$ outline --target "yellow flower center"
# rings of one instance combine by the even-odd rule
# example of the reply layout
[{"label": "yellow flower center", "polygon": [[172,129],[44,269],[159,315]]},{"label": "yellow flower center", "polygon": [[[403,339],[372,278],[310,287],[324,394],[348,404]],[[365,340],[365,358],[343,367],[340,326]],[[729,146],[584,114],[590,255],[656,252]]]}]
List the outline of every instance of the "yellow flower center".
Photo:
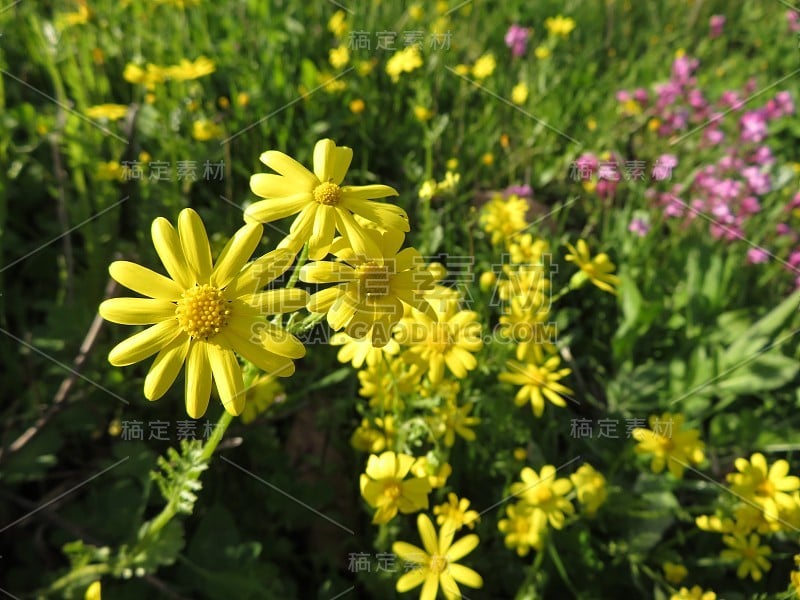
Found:
[{"label": "yellow flower center", "polygon": [[433,327],[429,341],[429,345],[431,349],[438,353],[443,354],[447,351],[454,341],[453,336],[447,323],[438,323],[433,325]]},{"label": "yellow flower center", "polygon": [[773,482],[768,479],[764,479],[756,488],[756,494],[762,496],[770,497],[774,495],[775,491],[775,486]]},{"label": "yellow flower center", "polygon": [[360,290],[369,298],[384,296],[389,293],[389,283],[391,275],[389,268],[385,265],[380,265],[373,262],[369,262],[359,266],[355,272],[360,281]]},{"label": "yellow flower center", "polygon": [[397,500],[401,496],[402,492],[401,486],[398,482],[394,481],[389,481],[384,486],[384,495],[392,500]]},{"label": "yellow flower center", "polygon": [[447,569],[448,562],[445,556],[434,554],[430,558],[429,570],[435,574],[439,574],[443,572]]},{"label": "yellow flower center", "polygon": [[341,199],[342,193],[340,188],[337,184],[330,182],[323,182],[314,189],[313,194],[315,200],[319,203],[325,205],[337,205]]},{"label": "yellow flower center", "polygon": [[176,313],[180,327],[194,339],[206,339],[217,334],[227,325],[231,312],[229,305],[218,288],[204,284],[186,290],[182,295],[181,299],[177,302]]},{"label": "yellow flower center", "polygon": [[549,487],[550,486],[539,486],[534,490],[533,495],[538,505],[539,504],[543,504],[549,501],[553,498],[553,494]]}]

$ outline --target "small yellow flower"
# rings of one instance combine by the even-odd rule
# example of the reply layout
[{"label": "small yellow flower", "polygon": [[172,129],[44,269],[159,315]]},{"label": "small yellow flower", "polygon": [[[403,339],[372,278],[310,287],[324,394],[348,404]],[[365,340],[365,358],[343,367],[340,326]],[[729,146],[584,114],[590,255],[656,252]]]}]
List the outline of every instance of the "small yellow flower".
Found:
[{"label": "small yellow flower", "polygon": [[393,356],[399,353],[400,348],[398,344],[395,340],[390,340],[387,345],[381,348],[377,348],[372,345],[369,337],[359,339],[353,338],[343,332],[338,332],[331,337],[330,341],[330,345],[335,346],[342,346],[337,355],[337,360],[342,363],[351,363],[353,368],[360,369],[366,363],[367,366],[376,366],[378,362],[383,362],[384,356],[388,357]]},{"label": "small yellow flower", "polygon": [[552,465],[546,465],[541,468],[539,475],[533,469],[526,467],[521,470],[520,477],[522,481],[512,484],[510,488],[511,494],[520,498],[521,502],[535,511],[541,511],[546,517],[550,525],[557,530],[563,528],[566,516],[574,514],[574,505],[564,497],[574,488],[569,478],[556,478],[556,468]]},{"label": "small yellow flower", "polygon": [[447,170],[451,171],[455,171],[458,167],[459,163],[458,159],[453,157],[447,160],[446,165]]},{"label": "small yellow flower", "polygon": [[192,136],[195,140],[202,141],[207,141],[223,137],[223,131],[221,127],[209,119],[202,119],[193,122],[192,129]]},{"label": "small yellow flower", "polygon": [[541,417],[544,411],[546,399],[556,406],[565,407],[567,403],[561,395],[570,395],[575,392],[558,382],[572,372],[569,368],[559,369],[561,359],[557,353],[543,360],[535,352],[529,355],[528,360],[524,363],[511,360],[506,363],[507,371],[500,373],[498,377],[499,381],[521,386],[515,397],[515,405],[520,406],[530,402],[534,414],[537,418]]},{"label": "small yellow flower", "polygon": [[484,271],[480,276],[479,281],[479,285],[480,289],[484,292],[488,292],[492,290],[497,282],[497,278],[496,274],[492,271]]},{"label": "small yellow flower", "polygon": [[567,37],[575,27],[576,25],[575,21],[571,18],[558,15],[559,16],[545,19],[545,27],[551,35],[557,35],[563,37]]},{"label": "small yellow flower", "polygon": [[432,179],[424,181],[420,189],[418,194],[420,199],[426,200],[430,200],[436,195],[437,191],[437,182]]},{"label": "small yellow flower", "polygon": [[616,288],[620,283],[620,278],[612,274],[616,267],[606,253],[601,253],[592,258],[586,243],[583,239],[579,239],[576,247],[569,244],[565,244],[570,252],[565,256],[565,260],[576,263],[580,270],[570,279],[570,287],[577,289],[588,280],[597,287],[612,294],[617,294]]},{"label": "small yellow flower", "polygon": [[657,131],[660,127],[661,123],[660,119],[656,118],[652,118],[648,120],[647,127],[649,131],[653,132]]},{"label": "small yellow flower", "polygon": [[498,524],[499,531],[505,535],[504,541],[507,548],[515,550],[520,557],[526,556],[532,548],[538,551],[543,548],[545,535],[547,530],[547,516],[542,510],[535,510],[523,503],[518,503],[507,506],[506,512],[508,519],[501,519]]},{"label": "small yellow flower", "polygon": [[250,101],[250,95],[246,92],[238,92],[236,100],[237,105],[241,107],[245,107],[249,105]]},{"label": "small yellow flower", "polygon": [[495,160],[494,156],[492,153],[488,152],[482,155],[480,161],[486,166],[491,166],[494,164]]},{"label": "small yellow flower", "polygon": [[78,4],[79,4],[77,11],[63,14],[61,18],[67,26],[73,26],[85,24],[88,22],[92,15],[92,11],[89,9],[85,0],[79,0]]},{"label": "small yellow flower", "polygon": [[149,63],[143,68],[133,63],[128,63],[125,68],[123,74],[123,78],[130,83],[137,84],[144,84],[148,89],[152,89],[156,84],[164,82],[166,78],[166,72],[162,67]]},{"label": "small yellow flower", "polygon": [[255,420],[258,416],[266,411],[275,403],[285,400],[285,396],[283,388],[279,381],[271,374],[264,374],[256,377],[247,386],[245,410],[241,413],[241,419],[244,424],[248,424]]},{"label": "small yellow flower", "polygon": [[475,63],[472,68],[472,74],[476,79],[480,81],[492,75],[496,67],[496,61],[492,53],[488,53],[481,56]]},{"label": "small yellow flower", "polygon": [[217,103],[219,107],[223,110],[227,110],[230,106],[230,102],[229,98],[225,96],[222,96],[218,98]]},{"label": "small yellow flower", "polygon": [[431,383],[436,384],[444,379],[445,367],[458,379],[466,378],[468,372],[476,368],[478,363],[473,354],[481,350],[483,343],[481,334],[482,326],[477,313],[473,311],[461,310],[458,301],[435,301],[432,315],[416,311],[410,319],[403,319],[395,335],[398,343],[411,347],[402,355],[409,364],[418,364],[425,370]]},{"label": "small yellow flower", "polygon": [[704,531],[710,531],[720,533],[731,533],[736,529],[734,522],[730,519],[723,519],[715,515],[703,515],[696,517],[695,522],[698,528]]},{"label": "small yellow flower", "polygon": [[675,478],[681,479],[686,464],[700,464],[704,459],[704,444],[699,438],[701,433],[696,429],[684,429],[684,416],[680,414],[672,414],[667,412],[660,415],[652,415],[649,419],[650,429],[638,428],[633,429],[632,436],[638,443],[635,449],[636,454],[652,454],[651,470],[655,473],[661,473],[666,465],[671,473]]},{"label": "small yellow flower", "polygon": [[413,111],[416,119],[422,122],[430,120],[433,116],[433,112],[427,108],[422,106],[416,105],[418,106],[414,106]]},{"label": "small yellow flower", "polygon": [[789,474],[789,463],[783,459],[778,460],[769,467],[762,453],[753,453],[749,460],[742,458],[737,458],[735,462],[737,472],[728,475],[728,480],[731,484],[732,491],[763,508],[763,515],[766,520],[772,522],[778,521],[781,517],[781,512],[787,512],[792,510],[795,503],[790,493],[800,490],[800,478]]},{"label": "small yellow flower", "polygon": [[464,64],[458,64],[454,69],[455,73],[461,76],[467,76],[470,72],[470,67]]},{"label": "small yellow flower", "polygon": [[427,477],[432,489],[436,489],[444,487],[449,477],[452,473],[452,468],[450,464],[446,462],[442,463],[437,467],[429,461],[427,457],[420,457],[414,464],[411,469],[412,474],[418,477]]},{"label": "small yellow flower", "polygon": [[527,459],[528,453],[527,449],[523,447],[518,447],[514,449],[513,454],[514,458],[518,461],[523,461]]},{"label": "small yellow flower", "polygon": [[337,10],[328,22],[328,30],[338,38],[342,38],[349,28],[345,20],[347,14],[342,10]]},{"label": "small yellow flower", "polygon": [[457,583],[473,588],[480,588],[484,584],[481,576],[475,571],[456,562],[474,550],[479,543],[478,535],[470,534],[453,543],[454,529],[442,526],[437,537],[436,529],[428,516],[420,514],[417,520],[420,537],[423,543],[424,549],[404,542],[395,542],[392,546],[392,551],[404,561],[417,567],[406,571],[398,580],[395,587],[401,594],[423,584],[421,596],[424,600],[433,600],[437,595],[440,585],[446,598],[453,600],[459,600],[462,596]]},{"label": "small yellow flower", "polygon": [[351,444],[355,449],[373,454],[377,454],[388,448],[393,446],[396,435],[396,431],[394,423],[394,419],[390,414],[382,418],[375,418],[372,423],[367,419],[363,419],[361,424],[354,432],[350,439]]},{"label": "small yellow flower", "polygon": [[687,577],[688,571],[685,566],[667,561],[663,565],[663,571],[666,580],[673,585],[678,585]]},{"label": "small yellow flower", "polygon": [[528,86],[524,82],[520,82],[512,88],[511,97],[512,102],[518,105],[522,105],[526,102],[528,98],[529,92]]},{"label": "small yellow flower", "polygon": [[346,45],[340,45],[339,47],[329,50],[329,62],[334,69],[341,69],[349,63],[350,59],[350,51]]},{"label": "small yellow flower", "polygon": [[93,119],[107,119],[111,121],[115,121],[124,118],[128,111],[128,106],[119,104],[103,104],[90,107],[86,111],[86,116]]},{"label": "small yellow flower", "polygon": [[716,600],[716,594],[712,591],[705,591],[699,586],[694,586],[690,589],[683,587],[675,594],[670,597],[670,600]]},{"label": "small yellow flower", "polygon": [[456,433],[467,441],[474,441],[477,437],[470,427],[474,427],[480,423],[480,418],[469,416],[474,404],[468,404],[458,407],[455,402],[445,402],[443,406],[435,408],[429,420],[435,438],[444,437],[445,446],[449,448],[454,445]]},{"label": "small yellow flower", "polygon": [[398,82],[401,74],[413,72],[424,64],[422,58],[418,45],[410,45],[404,49],[396,52],[387,62],[386,67],[386,72],[394,83]]},{"label": "small yellow flower", "polygon": [[431,488],[427,478],[418,477],[406,478],[415,460],[412,456],[388,451],[378,455],[370,455],[365,473],[360,475],[360,488],[362,496],[370,506],[377,509],[372,520],[373,524],[386,524],[399,512],[406,514],[429,508],[428,498]]},{"label": "small yellow flower", "polygon": [[357,63],[357,71],[360,76],[364,77],[368,75],[373,71],[375,66],[377,63],[377,59],[374,58],[370,60],[362,60]]},{"label": "small yellow flower", "polygon": [[417,21],[421,20],[424,15],[424,10],[422,6],[418,4],[413,4],[415,5],[410,6],[408,10],[410,16],[412,20]]},{"label": "small yellow flower", "polygon": [[742,579],[750,575],[753,581],[759,582],[762,578],[762,573],[770,570],[771,564],[765,557],[771,555],[771,548],[766,545],[759,545],[760,539],[757,534],[752,534],[747,538],[741,534],[723,535],[723,542],[730,548],[722,551],[720,555],[723,560],[740,561],[737,570],[737,577]]},{"label": "small yellow flower", "polygon": [[592,132],[596,130],[597,128],[597,122],[595,118],[591,117],[587,119],[587,129]]},{"label": "small yellow flower", "polygon": [[569,477],[575,487],[577,494],[578,501],[584,506],[586,515],[590,517],[594,516],[601,505],[605,503],[607,496],[606,481],[602,474],[597,471],[589,464],[584,464],[574,473]]},{"label": "small yellow flower", "polygon": [[361,99],[354,99],[349,103],[349,107],[350,111],[354,114],[361,114],[365,109],[365,102]]},{"label": "small yellow flower", "polygon": [[434,514],[437,515],[437,524],[444,529],[445,527],[452,528],[457,532],[464,526],[472,530],[480,519],[478,511],[472,510],[468,510],[471,502],[465,498],[459,499],[457,495],[452,492],[448,494],[448,502],[442,504],[433,508]]},{"label": "small yellow flower", "polygon": [[200,56],[194,62],[186,59],[181,59],[178,65],[170,66],[165,69],[166,76],[177,81],[182,81],[193,80],[213,73],[216,69],[215,62],[204,56]]},{"label": "small yellow flower", "polygon": [[537,46],[534,51],[534,54],[538,59],[543,60],[549,58],[551,55],[551,50],[544,46]]}]

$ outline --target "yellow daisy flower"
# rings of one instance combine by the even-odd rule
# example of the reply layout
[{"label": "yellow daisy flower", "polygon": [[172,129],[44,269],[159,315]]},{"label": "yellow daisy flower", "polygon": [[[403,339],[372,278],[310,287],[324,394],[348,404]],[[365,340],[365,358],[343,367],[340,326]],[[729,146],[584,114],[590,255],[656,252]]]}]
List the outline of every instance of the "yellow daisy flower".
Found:
[{"label": "yellow daisy flower", "polygon": [[424,456],[417,459],[410,471],[417,477],[426,477],[433,489],[443,488],[452,472],[452,468],[450,464],[446,462],[442,463],[437,467]]},{"label": "yellow daisy flower", "polygon": [[547,518],[544,512],[540,510],[535,510],[523,503],[517,503],[506,507],[507,519],[501,519],[498,523],[498,530],[505,535],[504,541],[507,548],[515,550],[520,557],[526,556],[532,548],[538,551],[542,549],[544,544],[544,537],[547,530]]},{"label": "yellow daisy flower", "polygon": [[492,53],[488,53],[478,58],[472,68],[472,75],[478,80],[482,80],[490,76],[494,71],[496,67],[496,61]]},{"label": "yellow daisy flower", "polygon": [[475,404],[471,403],[458,407],[455,402],[445,402],[442,406],[435,408],[429,420],[433,431],[436,438],[444,437],[444,445],[449,448],[454,445],[456,433],[467,441],[474,441],[476,437],[475,432],[470,428],[480,424],[480,419],[469,415]]},{"label": "yellow daisy flower", "polygon": [[398,83],[401,73],[410,73],[423,65],[422,55],[417,45],[411,45],[401,50],[397,51],[387,62],[386,67],[386,72],[390,77],[393,83]]},{"label": "yellow daisy flower", "polygon": [[578,501],[584,506],[585,514],[589,517],[594,516],[601,505],[605,503],[607,496],[606,480],[602,474],[597,471],[589,464],[583,464],[576,472],[570,475],[570,479],[575,487],[577,494]]},{"label": "yellow daisy flower", "polygon": [[526,219],[529,206],[527,200],[514,195],[505,198],[498,193],[483,207],[479,222],[485,232],[491,234],[491,244],[497,246],[510,240],[518,233],[528,226]]},{"label": "yellow daisy flower", "polygon": [[352,446],[357,450],[376,454],[392,446],[396,435],[393,416],[387,415],[382,418],[375,418],[372,423],[367,419],[363,419],[361,424],[354,432],[350,440]]},{"label": "yellow daisy flower", "polygon": [[381,348],[377,348],[372,345],[370,334],[363,338],[357,339],[352,337],[343,332],[339,332],[332,336],[330,342],[331,346],[342,346],[337,354],[337,360],[342,363],[351,363],[354,368],[359,369],[366,363],[367,367],[375,366],[378,362],[382,362],[384,354],[388,356],[394,356],[398,354],[400,349],[399,344],[391,338],[388,343]]},{"label": "yellow daisy flower", "polygon": [[279,174],[254,174],[250,180],[250,188],[257,196],[267,199],[251,204],[245,211],[245,221],[269,222],[299,213],[291,227],[289,235],[279,245],[297,252],[305,242],[309,241],[309,258],[318,260],[327,255],[337,229],[357,254],[373,257],[381,256],[378,245],[364,234],[363,228],[358,226],[353,215],[358,214],[388,230],[406,232],[410,230],[407,214],[398,206],[370,201],[371,199],[397,195],[397,191],[387,185],[346,186],[342,184],[352,159],[352,149],[338,146],[331,139],[322,139],[314,146],[313,173],[282,152],[270,150],[262,154],[260,160]]},{"label": "yellow daisy flower", "polygon": [[165,72],[166,76],[177,81],[194,80],[209,74],[213,73],[216,69],[215,63],[210,59],[204,56],[200,56],[194,62],[186,59],[181,59],[179,64],[165,68]]},{"label": "yellow daisy flower", "polygon": [[649,419],[650,429],[638,428],[633,429],[631,436],[639,442],[635,449],[637,454],[652,454],[651,470],[655,473],[661,473],[666,465],[672,475],[678,479],[682,478],[686,463],[699,464],[704,460],[704,444],[699,438],[700,434],[699,430],[693,429],[683,430],[684,419],[683,415],[677,414],[665,413],[660,416],[652,415]]},{"label": "yellow daisy flower", "polygon": [[440,587],[448,600],[460,600],[462,596],[457,583],[473,588],[480,588],[484,584],[481,577],[476,571],[455,563],[474,550],[479,543],[478,535],[470,534],[453,543],[454,529],[446,527],[441,528],[437,537],[436,529],[428,516],[420,514],[417,520],[418,530],[425,549],[403,542],[395,542],[392,546],[392,551],[404,561],[418,566],[402,575],[396,585],[397,592],[404,593],[422,584],[421,600],[434,600]]},{"label": "yellow daisy flower", "polygon": [[570,286],[577,289],[587,280],[599,288],[613,294],[617,293],[615,288],[620,284],[619,277],[612,274],[616,267],[605,252],[591,258],[586,242],[580,238],[577,243],[577,248],[569,244],[565,244],[570,252],[564,257],[567,261],[575,263],[581,270],[571,277]]},{"label": "yellow daisy flower", "polygon": [[536,471],[528,467],[522,469],[520,475],[522,481],[512,484],[510,488],[511,494],[520,498],[521,502],[535,510],[543,512],[551,526],[560,530],[564,525],[566,515],[572,515],[574,511],[574,505],[564,497],[572,490],[573,485],[568,478],[555,479],[556,469],[553,465],[544,465],[538,475]]},{"label": "yellow daisy flower", "polygon": [[716,594],[712,591],[705,591],[699,586],[694,586],[690,589],[683,587],[675,594],[670,597],[670,600],[716,600]]},{"label": "yellow daisy flower", "polygon": [[576,25],[575,21],[569,17],[564,17],[560,15],[556,15],[558,16],[545,19],[545,27],[551,35],[558,35],[562,37],[567,37],[575,27]]},{"label": "yellow daisy flower", "polygon": [[741,534],[723,535],[723,542],[730,548],[720,552],[720,556],[723,560],[740,561],[737,570],[737,577],[742,579],[750,575],[753,581],[761,581],[762,573],[770,570],[771,564],[765,557],[771,555],[771,549],[767,545],[759,546],[760,539],[757,534],[752,534],[747,538]]},{"label": "yellow daisy flower", "polygon": [[753,453],[749,460],[740,457],[735,460],[736,473],[729,474],[728,479],[734,492],[753,502],[763,509],[765,520],[773,522],[779,520],[781,511],[791,511],[795,503],[790,493],[800,489],[800,477],[788,475],[789,471],[789,463],[783,459],[778,460],[769,467],[763,454],[759,453]]},{"label": "yellow daisy flower", "polygon": [[440,301],[434,302],[434,318],[429,314],[413,313],[411,318],[402,321],[396,332],[395,338],[402,345],[412,346],[402,355],[409,363],[421,365],[431,383],[438,384],[444,377],[445,366],[458,379],[466,378],[468,372],[476,368],[478,363],[473,354],[481,350],[484,344],[481,335],[482,327],[477,312],[460,310],[458,300]]},{"label": "yellow daisy flower", "polygon": [[506,363],[507,371],[500,373],[498,377],[499,381],[522,386],[518,391],[515,397],[515,404],[520,407],[530,401],[534,415],[538,418],[542,416],[546,399],[556,406],[563,407],[567,405],[562,395],[572,395],[574,391],[558,382],[572,372],[567,368],[559,369],[560,358],[556,353],[544,360],[541,351],[529,353],[527,360],[523,363],[511,360]]},{"label": "yellow daisy flower", "polygon": [[668,561],[663,564],[663,570],[665,578],[668,582],[674,585],[680,584],[688,575],[688,571],[685,566]]},{"label": "yellow daisy flower", "polygon": [[258,291],[292,265],[293,257],[287,251],[276,250],[249,264],[245,264],[262,237],[262,226],[254,224],[244,226],[228,242],[214,267],[206,231],[198,214],[189,208],[179,214],[177,231],[165,218],[157,218],[152,225],[154,247],[171,278],[164,276],[131,262],[115,261],[108,268],[112,278],[124,286],[149,298],[115,298],[104,301],[98,309],[102,317],[114,323],[151,326],[115,346],[108,356],[113,366],[131,365],[158,353],[145,379],[144,394],[150,400],[159,399],[169,388],[186,362],[186,409],[191,418],[200,418],[207,410],[213,378],[226,411],[234,415],[242,414],[245,403],[243,376],[235,352],[265,372],[284,377],[294,373],[293,360],[305,355],[304,345],[283,329],[266,321],[265,315],[289,312],[303,308],[308,292],[296,289],[279,289],[262,292]]},{"label": "yellow daisy flower", "polygon": [[373,524],[386,524],[399,512],[406,514],[429,508],[428,495],[432,489],[426,477],[414,477],[406,479],[415,461],[413,456],[387,451],[378,456],[373,454],[369,457],[365,473],[360,475],[360,485],[361,495],[371,507],[378,509],[372,520]]},{"label": "yellow daisy flower", "polygon": [[400,249],[404,235],[396,230],[383,233],[365,229],[361,234],[376,249],[368,257],[348,245],[345,239],[339,237],[329,249],[341,262],[319,261],[304,265],[300,272],[300,280],[307,283],[339,283],[312,295],[307,307],[310,312],[327,313],[328,324],[335,330],[345,328],[347,334],[357,339],[369,336],[374,346],[383,348],[390,342],[392,330],[404,315],[404,305],[412,306],[433,318],[437,315],[423,295],[423,290],[432,289],[432,275],[425,269],[421,254],[414,248]]},{"label": "yellow daisy flower", "polygon": [[444,503],[433,508],[434,515],[437,515],[437,524],[444,529],[446,527],[452,528],[456,532],[463,527],[474,529],[476,524],[480,518],[479,513],[474,510],[468,510],[471,502],[465,498],[459,499],[457,495],[452,492],[448,494],[448,502]]}]

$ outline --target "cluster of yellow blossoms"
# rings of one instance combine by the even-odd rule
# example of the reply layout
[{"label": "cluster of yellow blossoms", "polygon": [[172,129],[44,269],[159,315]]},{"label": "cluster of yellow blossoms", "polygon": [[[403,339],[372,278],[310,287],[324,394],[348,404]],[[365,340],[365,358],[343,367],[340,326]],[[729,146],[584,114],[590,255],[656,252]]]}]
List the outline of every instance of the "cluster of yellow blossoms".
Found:
[{"label": "cluster of yellow blossoms", "polygon": [[213,73],[216,69],[215,63],[203,55],[193,61],[182,59],[177,65],[160,66],[149,62],[143,67],[134,63],[127,63],[123,73],[123,78],[130,83],[144,85],[149,89],[168,80],[181,81],[193,80]]},{"label": "cluster of yellow blossoms", "polygon": [[521,481],[511,485],[510,492],[517,501],[505,507],[507,518],[499,521],[498,528],[505,536],[505,543],[508,548],[516,551],[519,556],[526,556],[532,548],[537,551],[541,551],[544,545],[549,526],[559,531],[565,526],[567,518],[575,513],[575,508],[570,499],[570,494],[574,491],[574,495],[582,506],[587,517],[594,516],[598,508],[605,502],[607,495],[605,478],[589,464],[584,464],[568,478],[556,478],[557,469],[552,465],[544,465],[539,473],[528,467],[523,468],[520,474]]}]

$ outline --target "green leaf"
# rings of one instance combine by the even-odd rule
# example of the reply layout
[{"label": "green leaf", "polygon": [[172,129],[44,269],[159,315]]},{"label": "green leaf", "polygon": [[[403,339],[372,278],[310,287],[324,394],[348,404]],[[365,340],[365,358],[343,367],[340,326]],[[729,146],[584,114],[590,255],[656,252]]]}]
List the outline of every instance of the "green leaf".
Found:
[{"label": "green leaf", "polygon": [[727,375],[724,380],[716,384],[716,389],[721,392],[740,395],[753,394],[780,388],[794,379],[798,371],[798,364],[795,359],[785,356],[776,351],[763,354]]},{"label": "green leaf", "polygon": [[[184,528],[180,521],[172,519],[159,531],[157,536],[146,543],[141,549],[140,553],[130,558],[130,566],[134,568],[139,567],[150,573],[155,572],[159,566],[167,566],[173,564],[184,546]],[[149,523],[145,523],[140,530],[140,539],[144,539]]]}]

